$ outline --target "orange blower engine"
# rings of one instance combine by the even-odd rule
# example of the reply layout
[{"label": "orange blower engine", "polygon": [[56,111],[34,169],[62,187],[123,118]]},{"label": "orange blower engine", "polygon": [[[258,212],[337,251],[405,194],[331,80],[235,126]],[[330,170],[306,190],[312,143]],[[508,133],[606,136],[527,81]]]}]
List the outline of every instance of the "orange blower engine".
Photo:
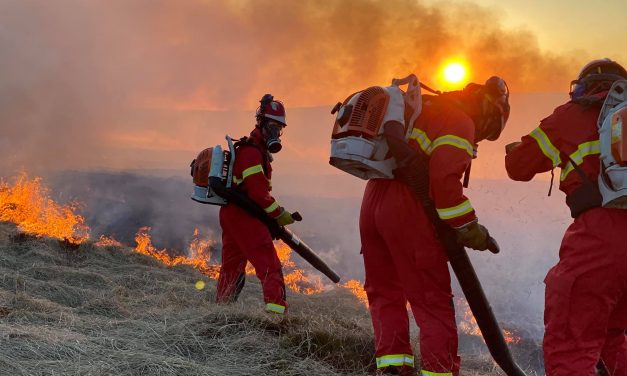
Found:
[{"label": "orange blower engine", "polygon": [[[384,125],[391,120],[405,125],[406,131],[406,138],[409,138],[413,123],[422,110],[421,87],[418,78],[413,74],[401,79],[394,79],[391,86],[386,87],[374,86],[350,95],[343,103],[338,102],[330,113],[337,114],[332,133],[330,164],[348,173],[365,180],[377,178],[383,178],[392,179],[396,164],[393,158],[388,158],[388,146],[383,135]],[[403,92],[398,86],[408,84],[407,92]]]},{"label": "orange blower engine", "polygon": [[[217,195],[209,186],[209,177],[212,164],[212,157],[219,157],[223,155],[220,145],[214,148],[212,147],[202,150],[198,155],[190,164],[194,187],[191,199],[197,202],[204,204],[218,205],[222,206],[227,204],[227,200]],[[224,162],[220,159],[220,165]]]}]

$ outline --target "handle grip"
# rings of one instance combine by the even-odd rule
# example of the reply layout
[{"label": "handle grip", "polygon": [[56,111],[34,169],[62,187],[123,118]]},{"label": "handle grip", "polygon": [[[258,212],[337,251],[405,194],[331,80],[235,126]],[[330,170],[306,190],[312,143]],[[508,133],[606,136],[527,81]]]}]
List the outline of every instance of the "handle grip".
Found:
[{"label": "handle grip", "polygon": [[303,218],[302,217],[300,213],[299,212],[295,212],[291,214],[292,218],[296,221],[302,221]]}]

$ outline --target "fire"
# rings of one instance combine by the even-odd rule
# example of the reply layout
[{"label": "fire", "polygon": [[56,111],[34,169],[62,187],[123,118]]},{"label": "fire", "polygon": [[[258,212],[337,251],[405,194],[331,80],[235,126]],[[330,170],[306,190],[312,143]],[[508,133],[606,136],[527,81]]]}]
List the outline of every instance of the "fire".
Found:
[{"label": "fire", "polygon": [[211,239],[202,239],[199,234],[197,227],[194,231],[193,237],[188,248],[189,258],[191,265],[212,279],[218,279],[219,275],[219,266],[210,264],[211,258],[211,248],[215,242]]},{"label": "fire", "polygon": [[[458,326],[461,331],[469,335],[478,336],[482,337],[481,331],[473,314],[468,305],[467,301],[463,298],[458,298],[457,301],[459,307],[463,309],[463,317],[461,321]],[[502,329],[503,335],[506,343],[511,344],[518,344],[522,339],[520,336],[516,335],[513,330]]]},{"label": "fire", "polygon": [[357,297],[357,299],[367,307],[368,305],[368,301],[366,293],[360,281],[352,279],[340,286],[347,289],[351,292],[351,293]]},{"label": "fire", "polygon": [[506,342],[512,344],[519,344],[522,339],[521,337],[517,335],[512,331],[505,329],[503,329],[503,334]]},{"label": "fire", "polygon": [[97,241],[93,244],[100,247],[112,246],[117,247],[121,247],[122,245],[120,242],[111,237],[109,237],[105,235],[101,235],[98,241]]},{"label": "fire", "polygon": [[[0,179],[0,221],[9,221],[17,224],[21,231],[38,236],[48,236],[79,245],[89,239],[89,228],[85,223],[84,218],[76,213],[76,204],[61,205],[54,202],[49,196],[49,190],[42,183],[40,178],[30,179],[25,172],[16,177],[13,186]],[[189,246],[187,256],[171,256],[166,249],[159,250],[152,243],[149,227],[141,227],[135,235],[135,251],[154,258],[166,265],[172,266],[181,264],[192,266],[213,280],[219,278],[219,265],[211,264],[211,248],[215,243],[212,239],[201,239],[198,228],[194,230],[194,234]],[[291,257],[292,251],[290,247],[280,241],[275,244],[279,259],[283,267],[286,286],[295,292],[309,295],[324,292],[325,286],[319,277],[297,267]],[[367,306],[367,297],[360,281],[350,280],[341,286],[347,289]],[[93,245],[102,247],[109,246],[119,247],[124,245],[112,237],[102,235]],[[255,270],[249,263],[246,268],[246,274],[255,275]]]},{"label": "fire", "polygon": [[73,244],[81,244],[89,238],[89,228],[85,223],[83,217],[75,213],[77,204],[61,205],[54,202],[49,196],[49,191],[41,182],[41,178],[30,179],[26,173],[21,173],[16,179],[12,186],[0,179],[0,221],[9,221],[17,224],[20,230],[33,235],[50,237],[66,241]]},{"label": "fire", "polygon": [[217,279],[218,275],[217,266],[209,264],[210,260],[209,248],[213,243],[209,240],[200,240],[197,228],[194,233],[194,237],[190,245],[190,257],[182,256],[170,256],[166,249],[159,250],[152,245],[151,237],[149,233],[151,229],[150,227],[141,227],[138,231],[135,237],[136,244],[135,251],[152,257],[169,266],[173,266],[181,264],[191,266],[197,269],[202,273],[213,279]]},{"label": "fire", "polygon": [[[285,285],[295,292],[308,295],[320,293],[325,289],[323,284],[319,277],[308,275],[305,270],[296,267],[295,263],[291,258],[292,249],[283,242],[277,241],[279,242],[275,242],[275,247],[279,259],[282,265],[284,272]],[[255,275],[255,269],[249,262],[246,267],[246,275]]]}]

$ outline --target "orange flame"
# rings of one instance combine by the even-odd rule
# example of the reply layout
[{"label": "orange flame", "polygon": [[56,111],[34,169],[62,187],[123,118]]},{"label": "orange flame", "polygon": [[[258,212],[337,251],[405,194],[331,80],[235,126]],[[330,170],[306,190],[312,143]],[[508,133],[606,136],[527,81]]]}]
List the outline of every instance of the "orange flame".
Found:
[{"label": "orange flame", "polygon": [[[473,314],[467,302],[464,298],[457,298],[458,305],[463,309],[463,317],[461,321],[458,326],[461,331],[467,334],[475,336],[479,336],[483,339],[481,331]],[[515,334],[513,330],[502,329],[503,335],[506,343],[513,344],[517,344],[521,341],[521,337]]]},{"label": "orange flame", "polygon": [[[279,241],[274,243],[276,251],[283,268],[287,273],[284,274],[285,285],[295,292],[308,295],[320,293],[324,291],[324,285],[319,277],[310,275],[304,270],[296,267],[294,262],[291,258],[292,249],[289,246],[282,242]],[[246,267],[246,275],[255,275],[255,269],[249,262]]]},{"label": "orange flame", "polygon": [[367,307],[368,305],[368,301],[366,293],[361,282],[357,280],[352,279],[341,285],[341,287],[348,289],[351,293],[357,297],[357,299]]},{"label": "orange flame", "polygon": [[105,235],[101,235],[98,241],[97,241],[93,244],[100,247],[112,246],[117,247],[121,247],[122,245],[120,242],[113,238]]},{"label": "orange flame", "polygon": [[41,182],[41,178],[30,179],[23,171],[12,186],[0,179],[0,221],[8,221],[17,224],[20,230],[33,235],[50,237],[66,241],[73,244],[81,244],[89,238],[89,228],[84,222],[84,218],[75,213],[77,204],[59,205],[49,197],[49,190]]},{"label": "orange flame", "polygon": [[521,337],[517,335],[512,331],[505,329],[503,329],[503,333],[506,343],[515,344],[519,344],[522,339]]},{"label": "orange flame", "polygon": [[210,265],[211,257],[211,248],[215,242],[211,239],[202,239],[199,234],[199,230],[196,228],[191,242],[190,242],[188,250],[189,254],[189,260],[191,265],[212,279],[218,279],[219,275],[219,265]]},{"label": "orange flame", "polygon": [[170,256],[166,249],[159,250],[152,245],[152,241],[149,232],[152,228],[148,227],[141,227],[138,231],[135,237],[136,245],[135,250],[140,253],[150,256],[169,266],[173,266],[181,264],[191,266],[197,269],[202,273],[213,279],[217,279],[218,275],[218,268],[214,265],[209,264],[210,258],[209,247],[213,244],[211,240],[201,240],[198,236],[198,232],[196,228],[190,247],[190,257],[182,256]]},{"label": "orange flame", "polygon": [[[85,242],[89,237],[89,228],[85,223],[83,217],[75,213],[76,205],[58,205],[49,196],[49,191],[41,182],[41,178],[29,179],[25,172],[16,177],[16,181],[12,186],[0,179],[0,221],[8,221],[16,223],[22,231],[39,236],[47,236],[78,244]],[[194,234],[188,249],[188,256],[171,256],[165,249],[159,250],[152,243],[149,227],[141,227],[135,235],[136,244],[135,251],[154,258],[166,265],[172,266],[182,264],[192,266],[212,279],[219,279],[219,265],[210,264],[211,258],[210,248],[214,243],[213,239],[200,239],[198,228],[194,230]],[[309,274],[305,270],[297,268],[291,257],[292,251],[290,247],[280,241],[275,244],[279,259],[286,273],[284,277],[286,286],[295,292],[309,295],[323,292],[325,287],[319,276]],[[361,282],[353,279],[340,286],[347,289],[357,297],[359,301],[367,306],[367,298]],[[109,236],[101,235],[94,245],[102,247],[109,246],[123,246],[120,242]],[[246,268],[246,274],[255,275],[255,270],[249,263]]]}]

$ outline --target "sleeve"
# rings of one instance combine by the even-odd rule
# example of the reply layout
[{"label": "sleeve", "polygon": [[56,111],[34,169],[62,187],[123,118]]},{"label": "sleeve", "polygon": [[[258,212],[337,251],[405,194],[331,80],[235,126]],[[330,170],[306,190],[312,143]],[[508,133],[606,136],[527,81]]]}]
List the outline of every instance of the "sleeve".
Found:
[{"label": "sleeve", "polygon": [[261,153],[257,149],[250,147],[240,148],[240,152],[235,159],[241,163],[238,167],[242,172],[236,183],[243,187],[248,196],[268,214],[273,218],[277,218],[283,211],[283,209],[270,193],[270,181],[266,178],[263,168],[263,159]]},{"label": "sleeve", "polygon": [[416,151],[409,146],[405,139],[405,132],[404,125],[398,122],[389,122],[384,125],[384,133],[389,149],[390,155],[395,158],[398,166],[402,165],[407,160],[417,155]]},{"label": "sleeve", "polygon": [[505,157],[505,166],[509,177],[514,180],[519,181],[529,181],[538,173],[547,172],[562,164],[561,154],[559,150],[555,145],[559,144],[559,133],[557,129],[557,116],[554,114],[541,121],[540,126],[536,128],[528,135],[521,137],[521,144],[512,149]]},{"label": "sleeve", "polygon": [[470,119],[457,119],[451,118],[451,127],[446,127],[451,134],[445,134],[435,139],[431,145],[431,156],[429,164],[431,191],[439,217],[455,229],[476,220],[475,212],[469,200],[463,193],[462,177],[471,162],[474,155],[474,127]]}]

